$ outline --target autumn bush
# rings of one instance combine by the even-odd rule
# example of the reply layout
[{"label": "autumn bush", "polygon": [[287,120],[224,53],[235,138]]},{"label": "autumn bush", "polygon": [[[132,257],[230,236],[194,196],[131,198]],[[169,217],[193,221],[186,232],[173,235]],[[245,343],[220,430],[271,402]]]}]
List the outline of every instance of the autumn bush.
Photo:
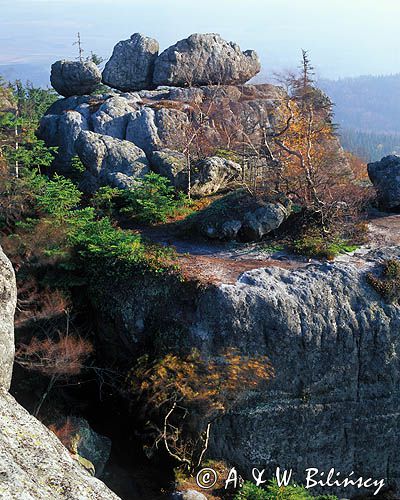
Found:
[{"label": "autumn bush", "polygon": [[388,259],[382,263],[379,276],[372,273],[368,273],[367,278],[368,283],[386,300],[393,303],[400,303],[400,260],[394,259]]},{"label": "autumn bush", "polygon": [[153,440],[147,450],[152,451],[162,445],[171,457],[176,460],[187,470],[191,472],[201,464],[208,447],[212,424],[234,406],[250,391],[257,388],[261,383],[270,380],[275,372],[266,356],[246,356],[233,348],[222,353],[219,358],[209,359],[202,357],[198,351],[194,350],[187,356],[181,356],[171,353],[160,359],[153,360],[147,355],[141,358],[138,363],[129,373],[127,379],[127,391],[141,404],[144,418],[148,422]]}]

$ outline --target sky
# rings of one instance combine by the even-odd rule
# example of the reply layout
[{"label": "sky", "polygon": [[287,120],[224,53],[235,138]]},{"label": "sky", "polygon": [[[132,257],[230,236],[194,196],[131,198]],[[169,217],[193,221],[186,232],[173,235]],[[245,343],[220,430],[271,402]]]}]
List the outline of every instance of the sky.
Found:
[{"label": "sky", "polygon": [[309,50],[312,62],[320,77],[335,78],[368,74],[388,74],[400,72],[400,39],[399,34],[400,0],[139,0],[0,0],[0,65],[33,64],[46,67],[59,58],[77,58],[77,48],[73,44],[79,31],[86,55],[92,51],[106,58],[110,56],[114,45],[120,40],[126,39],[136,31],[157,39],[163,49],[194,32],[218,32],[227,40],[238,42],[242,50],[254,49],[259,53],[262,63],[262,75],[268,79],[275,72],[296,67],[302,48]]}]

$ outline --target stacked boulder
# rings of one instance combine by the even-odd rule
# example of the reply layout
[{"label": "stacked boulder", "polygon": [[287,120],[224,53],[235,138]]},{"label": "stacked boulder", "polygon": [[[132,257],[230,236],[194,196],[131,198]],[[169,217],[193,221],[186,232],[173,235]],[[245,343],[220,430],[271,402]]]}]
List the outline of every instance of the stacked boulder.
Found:
[{"label": "stacked boulder", "polygon": [[194,34],[170,47],[159,55],[159,42],[136,32],[129,39],[118,42],[114,48],[112,56],[106,64],[102,74],[93,62],[85,61],[58,61],[52,65],[51,83],[57,92],[65,97],[89,94],[93,92],[101,81],[108,86],[121,92],[133,92],[143,90],[151,90],[159,86],[190,87],[209,85],[239,85],[245,83],[259,73],[261,66],[256,52],[252,50],[242,52],[238,45],[224,40],[217,34]]},{"label": "stacked boulder", "polygon": [[101,73],[97,66],[92,62],[59,60],[52,65],[50,80],[53,87],[59,94],[65,97],[90,94],[95,91],[101,80]]}]

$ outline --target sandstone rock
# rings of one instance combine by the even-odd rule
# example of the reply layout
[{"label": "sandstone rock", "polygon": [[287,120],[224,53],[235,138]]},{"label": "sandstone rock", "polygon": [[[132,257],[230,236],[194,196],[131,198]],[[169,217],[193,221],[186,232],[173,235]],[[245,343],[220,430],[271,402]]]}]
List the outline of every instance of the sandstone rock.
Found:
[{"label": "sandstone rock", "polygon": [[72,157],[76,155],[75,143],[81,132],[89,130],[88,121],[83,114],[76,111],[67,111],[61,115],[58,124],[58,139],[57,141],[60,148],[59,153],[59,160],[62,160],[67,169],[68,169]]},{"label": "sandstone rock", "polygon": [[77,453],[82,457],[88,460],[93,464],[96,477],[101,477],[105,466],[110,456],[112,443],[110,439],[97,433],[93,430],[85,419],[76,417],[70,417],[69,420],[72,425],[74,435],[76,434],[78,437],[76,449]]},{"label": "sandstone rock", "polygon": [[167,149],[164,149],[159,151],[155,151],[152,156],[151,163],[152,169],[157,173],[169,179],[172,185],[178,189],[186,190],[188,186],[187,163],[185,154],[175,151]]},{"label": "sandstone rock", "polygon": [[103,185],[109,185],[125,189],[130,187],[135,184],[135,180],[139,178],[143,178],[149,171],[148,163],[144,152],[133,143],[90,132],[83,131],[76,142],[76,150],[79,157],[87,169],[87,174],[83,186],[88,191],[92,191]]},{"label": "sandstone rock", "polygon": [[400,209],[400,156],[394,155],[386,156],[380,161],[368,164],[368,174],[377,191],[378,199],[383,209]]},{"label": "sandstone rock", "polygon": [[150,156],[155,149],[160,145],[160,140],[155,122],[155,112],[152,108],[144,107],[143,108],[130,114],[127,127],[126,136],[126,140],[133,142]]},{"label": "sandstone rock", "polygon": [[[129,356],[139,355],[138,345],[148,345],[153,331],[179,331],[186,345],[197,348],[206,357],[214,357],[227,348],[235,348],[248,355],[263,354],[269,357],[275,369],[275,378],[268,384],[248,393],[242,404],[214,425],[208,457],[234,463],[250,477],[252,468],[256,466],[266,469],[265,477],[272,477],[277,465],[290,464],[295,477],[304,477],[304,468],[311,466],[327,471],[334,466],[339,471],[354,471],[354,476],[385,478],[400,487],[399,434],[397,430],[400,423],[400,305],[386,303],[366,281],[366,272],[378,257],[374,252],[364,256],[367,269],[347,263],[322,263],[294,269],[271,267],[244,272],[235,284],[212,285],[193,294],[188,286],[173,280],[147,281],[127,280],[118,287],[111,285],[101,301],[99,327],[104,320],[107,327],[99,337],[100,342],[119,335],[121,348],[114,351],[114,356],[121,356],[130,341]],[[381,249],[379,259],[400,258],[400,247]],[[347,497],[360,493],[356,488],[340,489],[331,488],[328,493]],[[169,338],[167,332],[163,340],[168,346]],[[109,326],[114,324],[115,328],[111,334]]]},{"label": "sandstone rock", "polygon": [[63,60],[55,62],[52,66],[50,79],[53,88],[60,94],[66,97],[73,96],[91,94],[96,88],[101,81],[101,74],[97,66],[92,62],[70,61]]},{"label": "sandstone rock", "polygon": [[118,497],[101,482],[93,477],[76,461],[72,457],[56,436],[33,417],[14,400],[12,396],[0,390],[0,469],[1,473],[0,488],[0,498],[11,500],[41,500],[45,499],[60,500],[80,499],[85,500],[118,500]]},{"label": "sandstone rock", "polygon": [[256,75],[260,70],[260,64],[257,54],[253,51],[242,52],[238,45],[224,40],[217,34],[193,34],[188,38],[178,42],[164,51],[157,59],[155,64],[153,81],[155,85],[167,85],[180,87],[219,84],[243,84]]},{"label": "sandstone rock", "polygon": [[240,178],[242,170],[240,165],[230,160],[215,156],[203,160],[196,164],[192,175],[191,192],[194,196],[204,196],[213,194],[227,187],[231,182]]},{"label": "sandstone rock", "polygon": [[0,388],[9,389],[12,373],[12,369],[14,358],[14,315],[16,304],[16,299],[17,293],[14,272],[10,262],[5,255],[0,246]]},{"label": "sandstone rock", "polygon": [[170,147],[179,143],[182,144],[185,140],[185,132],[189,124],[187,114],[177,109],[154,109],[151,107],[143,107],[139,110],[131,113],[128,122],[126,134],[126,139],[133,142],[143,149],[149,157],[150,157],[155,150],[161,147]]},{"label": "sandstone rock", "polygon": [[130,113],[138,108],[137,103],[141,101],[138,95],[136,99],[128,99],[124,97],[117,96],[106,100],[92,116],[93,131],[97,133],[110,136],[119,139],[125,139],[129,116]]},{"label": "sandstone rock", "polygon": [[206,224],[201,230],[204,236],[211,239],[228,240],[236,240],[239,232],[242,226],[242,222],[238,220],[228,220],[221,223],[211,224]]},{"label": "sandstone rock", "polygon": [[241,236],[246,241],[257,241],[261,240],[263,236],[278,228],[283,222],[289,214],[288,210],[280,203],[267,203],[265,206],[258,208],[254,211],[247,212],[244,217],[241,229]]},{"label": "sandstone rock", "polygon": [[146,37],[138,33],[134,33],[129,40],[121,41],[115,46],[112,56],[105,66],[102,77],[105,84],[111,87],[125,92],[145,89],[149,89],[153,87],[152,79],[153,77],[154,65],[158,55],[159,45],[157,41],[151,38]]}]

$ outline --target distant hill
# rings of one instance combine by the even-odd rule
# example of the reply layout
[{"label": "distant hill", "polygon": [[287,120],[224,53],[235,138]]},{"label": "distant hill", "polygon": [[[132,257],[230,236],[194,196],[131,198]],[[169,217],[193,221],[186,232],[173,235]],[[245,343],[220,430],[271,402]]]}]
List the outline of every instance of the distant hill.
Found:
[{"label": "distant hill", "polygon": [[335,104],[335,114],[337,122],[344,127],[370,132],[400,133],[400,74],[384,76],[365,76],[341,79],[336,81],[320,80],[318,84],[332,99]]},{"label": "distant hill", "polygon": [[50,77],[50,65],[43,63],[34,63],[30,64],[26,63],[21,63],[17,64],[0,64],[0,76],[9,81],[14,81],[18,79],[25,83],[25,82],[30,81],[34,85],[40,87],[46,87],[50,86],[49,75]]},{"label": "distant hill", "polygon": [[343,147],[368,161],[376,160],[386,155],[395,153],[400,154],[400,73],[386,76],[363,76],[355,78],[345,78],[334,81],[330,80],[320,80],[317,85],[328,94],[335,104],[335,121],[339,126]]}]

